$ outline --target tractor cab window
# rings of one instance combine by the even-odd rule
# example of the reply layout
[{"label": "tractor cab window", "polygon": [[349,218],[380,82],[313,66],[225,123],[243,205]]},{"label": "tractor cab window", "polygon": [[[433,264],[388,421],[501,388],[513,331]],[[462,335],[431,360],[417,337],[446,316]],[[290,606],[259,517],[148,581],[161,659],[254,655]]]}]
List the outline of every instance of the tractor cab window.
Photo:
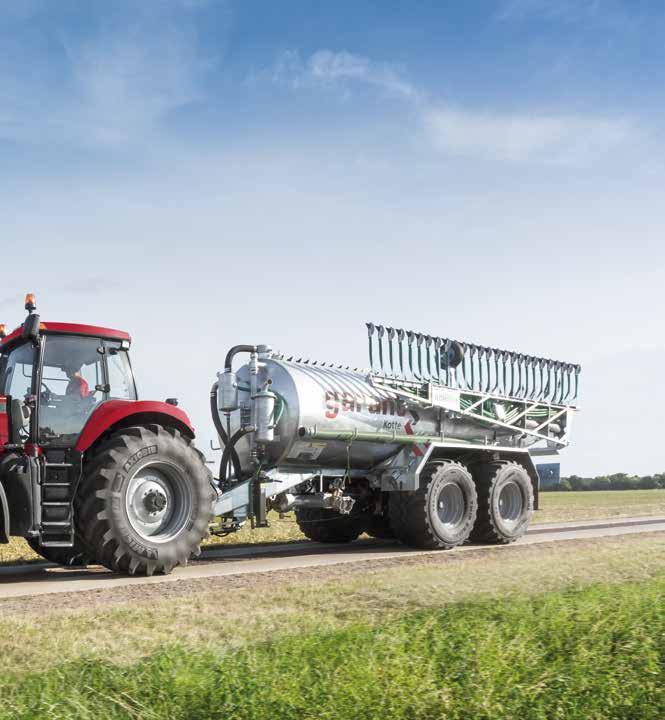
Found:
[{"label": "tractor cab window", "polygon": [[131,368],[127,351],[123,349],[120,344],[108,342],[106,344],[107,353],[106,354],[108,375],[109,393],[109,399],[132,400],[137,399],[133,374]]},{"label": "tractor cab window", "polygon": [[7,354],[0,357],[0,395],[10,396],[11,402],[11,434],[13,442],[26,442],[29,438],[31,409],[26,399],[32,392],[33,373],[36,354],[34,346],[30,343],[15,348]]},{"label": "tractor cab window", "polygon": [[51,445],[73,446],[92,411],[105,399],[107,389],[104,376],[104,348],[101,340],[93,338],[69,336],[47,336],[45,340],[44,355],[40,388],[39,431],[40,442]]}]

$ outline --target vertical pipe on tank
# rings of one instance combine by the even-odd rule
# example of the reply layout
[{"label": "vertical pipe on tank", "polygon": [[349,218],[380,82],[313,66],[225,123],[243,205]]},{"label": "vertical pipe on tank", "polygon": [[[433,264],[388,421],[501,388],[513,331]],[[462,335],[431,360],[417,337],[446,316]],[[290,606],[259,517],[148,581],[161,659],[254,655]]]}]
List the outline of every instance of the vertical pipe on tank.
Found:
[{"label": "vertical pipe on tank", "polygon": [[435,355],[434,359],[436,372],[436,380],[439,385],[441,382],[441,348],[442,340],[438,337],[434,337],[434,347]]},{"label": "vertical pipe on tank", "polygon": [[529,377],[530,363],[530,356],[527,355],[523,356],[524,370],[524,375],[525,379],[523,393],[522,397],[526,399],[529,397],[530,387]]},{"label": "vertical pipe on tank", "polygon": [[385,333],[385,328],[380,324],[377,328],[377,341],[378,345],[379,361],[381,375],[385,373],[384,368],[383,337]]},{"label": "vertical pipe on tank", "polygon": [[408,350],[408,356],[410,379],[412,379],[415,377],[415,373],[413,365],[413,344],[415,333],[412,331],[406,331],[407,338]]},{"label": "vertical pipe on tank", "polygon": [[368,331],[368,340],[369,356],[370,368],[373,373],[375,369],[374,366],[373,340],[373,336],[375,331],[375,327],[373,323],[370,322],[366,324]]},{"label": "vertical pipe on tank", "polygon": [[581,371],[581,366],[576,364],[575,369],[575,379],[574,394],[573,401],[576,401],[578,399],[579,383],[579,375]]},{"label": "vertical pipe on tank", "polygon": [[386,328],[388,340],[389,359],[390,367],[390,373],[392,377],[395,377],[394,352],[393,351],[393,340],[395,336],[395,330],[391,327]]},{"label": "vertical pipe on tank", "polygon": [[432,378],[431,350],[433,340],[432,336],[426,335],[424,337],[426,357],[426,367],[427,375],[426,379],[431,382]]},{"label": "vertical pipe on tank", "polygon": [[418,381],[423,379],[422,356],[422,349],[423,335],[420,333],[415,333],[417,354],[418,371],[417,376]]},{"label": "vertical pipe on tank", "polygon": [[405,379],[404,365],[403,348],[403,344],[405,336],[405,331],[402,329],[397,329],[398,351],[400,371],[400,375],[401,379]]}]

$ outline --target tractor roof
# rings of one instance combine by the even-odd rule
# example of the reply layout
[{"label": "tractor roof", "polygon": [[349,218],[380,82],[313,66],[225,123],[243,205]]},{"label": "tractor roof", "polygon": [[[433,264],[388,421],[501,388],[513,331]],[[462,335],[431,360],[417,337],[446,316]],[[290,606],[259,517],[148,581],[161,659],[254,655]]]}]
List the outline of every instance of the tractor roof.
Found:
[{"label": "tractor roof", "polygon": [[[122,340],[131,341],[130,335],[123,331],[96,326],[80,324],[49,322],[40,322],[41,331],[47,334],[51,333],[58,334],[65,334],[97,337],[114,340]],[[4,338],[0,339],[0,349],[11,343],[21,336],[22,331],[22,327],[18,327]]]}]

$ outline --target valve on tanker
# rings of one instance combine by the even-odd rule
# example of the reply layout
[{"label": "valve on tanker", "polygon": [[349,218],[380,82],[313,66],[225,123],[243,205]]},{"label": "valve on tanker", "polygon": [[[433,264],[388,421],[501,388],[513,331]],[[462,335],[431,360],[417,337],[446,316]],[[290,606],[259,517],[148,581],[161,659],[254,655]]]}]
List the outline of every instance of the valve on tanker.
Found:
[{"label": "valve on tanker", "polygon": [[239,396],[237,378],[236,373],[231,370],[227,370],[222,373],[218,373],[218,395],[217,399],[218,409],[223,412],[231,412],[237,410],[239,406]]}]

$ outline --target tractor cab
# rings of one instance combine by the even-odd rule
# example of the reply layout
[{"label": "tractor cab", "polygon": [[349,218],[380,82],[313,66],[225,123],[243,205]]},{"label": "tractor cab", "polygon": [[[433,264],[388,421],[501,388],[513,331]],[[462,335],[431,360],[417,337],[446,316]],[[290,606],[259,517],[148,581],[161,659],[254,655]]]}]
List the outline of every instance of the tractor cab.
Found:
[{"label": "tractor cab", "polygon": [[137,397],[134,379],[128,353],[131,338],[124,332],[98,327],[64,323],[39,323],[39,336],[29,337],[20,329],[0,340],[0,398],[4,397],[8,418],[6,443],[13,445],[34,445],[46,451],[51,448],[65,449],[74,447],[91,414],[108,400],[136,401]]}]

